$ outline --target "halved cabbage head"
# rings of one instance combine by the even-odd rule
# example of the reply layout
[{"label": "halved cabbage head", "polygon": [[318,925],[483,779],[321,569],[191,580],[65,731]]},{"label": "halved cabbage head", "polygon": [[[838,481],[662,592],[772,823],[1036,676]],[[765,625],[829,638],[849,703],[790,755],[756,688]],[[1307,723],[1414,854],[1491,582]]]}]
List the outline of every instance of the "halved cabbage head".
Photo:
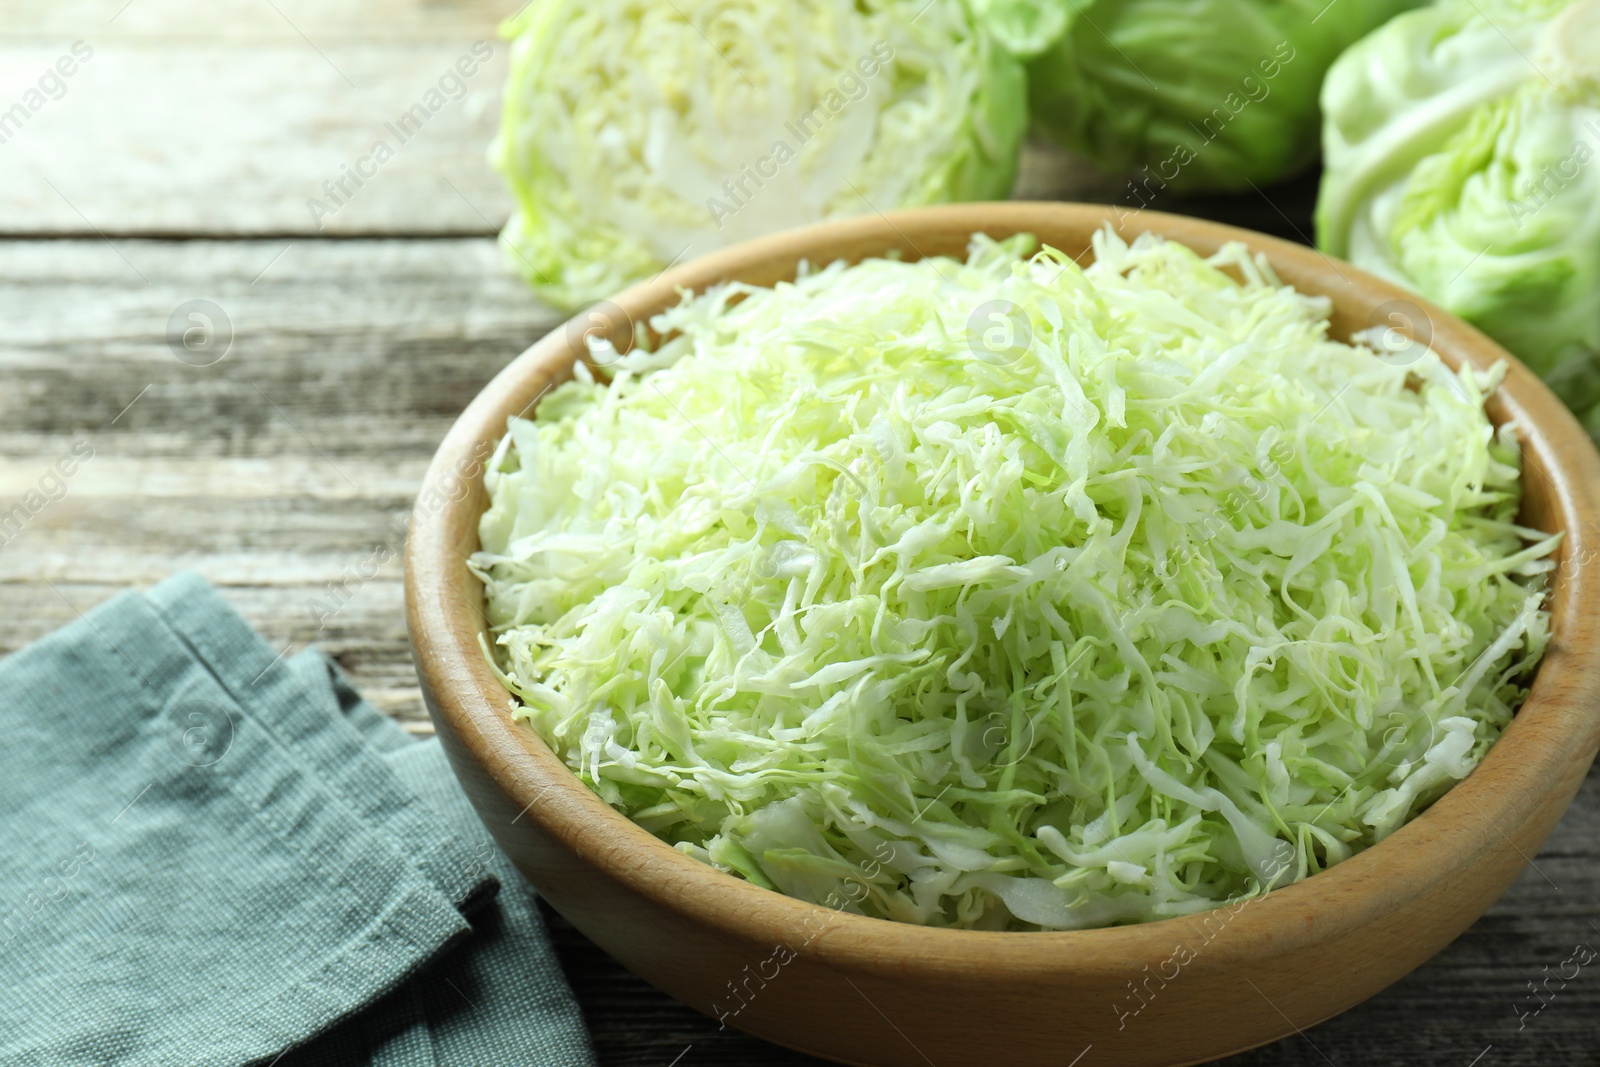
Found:
[{"label": "halved cabbage head", "polygon": [[1600,149],[1600,0],[1572,4],[1547,0],[1447,0],[1398,18],[1354,47],[1332,68],[1323,93],[1326,170],[1317,212],[1318,243],[1323,249],[1416,290],[1483,329],[1548,380],[1596,436],[1600,434],[1600,172],[1593,162]]},{"label": "halved cabbage head", "polygon": [[965,0],[675,0],[539,0],[502,28],[515,41],[500,134],[491,153],[516,198],[516,209],[501,237],[516,267],[549,302],[570,308],[602,297],[671,263],[751,237],[832,217],[949,201],[1003,198],[1010,192],[1027,114],[1021,65],[980,30]]},{"label": "halved cabbage head", "polygon": [[1034,55],[1027,72],[1034,118],[1046,132],[1109,171],[1137,171],[1148,192],[1168,186],[1185,191],[1237,191],[1286,177],[1308,165],[1316,155],[1317,94],[1327,68],[1344,48],[1389,18],[1416,5],[1413,0],[983,0],[983,17],[990,31],[1019,53]]}]

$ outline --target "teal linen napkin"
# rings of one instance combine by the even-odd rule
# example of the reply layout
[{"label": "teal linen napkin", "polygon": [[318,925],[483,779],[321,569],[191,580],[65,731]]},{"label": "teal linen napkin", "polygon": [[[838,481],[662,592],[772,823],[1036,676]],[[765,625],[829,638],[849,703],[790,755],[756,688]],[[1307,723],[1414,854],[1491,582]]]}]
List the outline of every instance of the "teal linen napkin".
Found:
[{"label": "teal linen napkin", "polygon": [[0,1063],[25,1067],[228,1065],[435,1067],[475,1064],[585,1067],[593,1062],[579,1012],[548,943],[532,890],[493,845],[457,785],[436,742],[415,742],[356,694],[322,654],[279,655],[200,577],[185,573],[144,594],[125,594],[0,663]]}]

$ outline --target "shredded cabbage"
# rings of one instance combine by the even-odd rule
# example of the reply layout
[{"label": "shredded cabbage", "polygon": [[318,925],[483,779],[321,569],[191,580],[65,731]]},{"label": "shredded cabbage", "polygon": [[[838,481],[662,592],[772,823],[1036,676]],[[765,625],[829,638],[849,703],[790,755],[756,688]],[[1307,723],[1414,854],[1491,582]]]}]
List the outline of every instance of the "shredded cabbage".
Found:
[{"label": "shredded cabbage", "polygon": [[490,499],[473,568],[485,580],[494,659],[524,718],[603,799],[681,850],[751,881],[816,903],[908,922],[983,929],[1081,928],[1192,913],[1316,873],[1389,834],[1470,771],[1511,719],[1549,636],[1545,576],[1556,539],[1518,526],[1521,463],[1513,427],[1493,428],[1482,407],[1499,376],[1450,370],[1430,351],[1406,367],[1327,338],[1329,302],[1295,292],[1239,245],[1209,259],[1148,235],[1129,246],[1104,231],[1088,269],[1026,237],[973,240],[969,260],[839,262],[770,289],[730,284],[690,297],[654,318],[655,350],[595,351],[614,376],[608,386],[586,369],[542,399],[535,422],[515,418],[486,477]]}]

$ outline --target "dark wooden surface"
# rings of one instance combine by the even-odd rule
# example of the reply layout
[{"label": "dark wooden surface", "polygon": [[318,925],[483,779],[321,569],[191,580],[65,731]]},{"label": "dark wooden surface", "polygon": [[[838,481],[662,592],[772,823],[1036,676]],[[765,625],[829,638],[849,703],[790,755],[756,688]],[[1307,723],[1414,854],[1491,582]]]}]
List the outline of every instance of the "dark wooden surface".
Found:
[{"label": "dark wooden surface", "polygon": [[[475,40],[487,40],[513,2],[386,0],[131,0],[0,0],[0,111],[76,40],[91,42],[96,54],[0,153],[0,512],[21,500],[80,438],[95,454],[13,538],[0,534],[0,653],[12,651],[127,586],[146,586],[185,566],[200,569],[276,644],[329,648],[370,698],[416,733],[429,733],[406,646],[397,560],[360,579],[368,559],[393,556],[400,521],[430,454],[457,412],[502,365],[561,318],[532,299],[501,263],[493,238],[507,203],[482,158],[492,131],[504,49],[453,103],[322,232],[312,225],[304,201]],[[1600,777],[1593,774],[1557,833],[1501,903],[1437,959],[1368,1004],[1271,1047],[1226,1061],[1238,1065],[1600,1065],[1600,959],[1573,972],[1574,948],[1600,945]],[[606,1067],[690,1067],[817,1063],[718,1026],[642,984],[552,914],[552,932]],[[1243,196],[1199,201],[1159,197],[1152,207],[1205,215],[1291,238],[1309,238],[1315,177]],[[1017,191],[1019,196],[1114,201],[1126,188],[1054,150],[1030,146]],[[217,305],[228,354],[210,367],[179,360],[165,338],[173,310],[197,298]],[[332,581],[351,593],[331,617],[316,602]]]}]

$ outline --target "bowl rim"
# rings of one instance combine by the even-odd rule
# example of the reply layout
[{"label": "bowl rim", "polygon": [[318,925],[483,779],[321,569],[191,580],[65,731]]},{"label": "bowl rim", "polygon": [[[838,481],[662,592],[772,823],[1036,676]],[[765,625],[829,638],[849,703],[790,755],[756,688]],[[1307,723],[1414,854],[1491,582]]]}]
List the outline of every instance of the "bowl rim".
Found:
[{"label": "bowl rim", "polygon": [[[1311,248],[1220,223],[1105,205],[1010,201],[943,206],[848,218],[752,240],[672,268],[606,301],[635,323],[676,300],[678,289],[697,291],[727,278],[781,277],[772,263],[822,262],[894,250],[919,258],[912,234],[933,245],[954,234],[1115,229],[1126,238],[1152,231],[1206,253],[1233,240],[1264,254],[1285,279],[1322,279],[1317,293],[1342,288],[1369,310],[1400,300],[1427,316],[1434,347],[1450,365],[1507,363],[1506,376],[1487,407],[1495,424],[1517,421],[1526,479],[1544,478],[1551,523],[1564,529],[1553,593],[1552,638],[1528,699],[1476,769],[1424,812],[1375,845],[1308,879],[1213,910],[1130,925],[1060,931],[996,932],[927,927],[839,911],[767,890],[681,853],[613,809],[566,767],[530,728],[510,718],[511,697],[491,672],[480,648],[484,590],[464,564],[475,543],[481,485],[473,466],[503,434],[509,396],[524,397],[560,378],[582,340],[570,319],[527,349],[486,385],[450,429],[425,477],[406,544],[406,603],[412,643],[431,713],[442,719],[468,753],[551,839],[653,904],[756,945],[784,944],[798,954],[893,977],[911,958],[947,966],[970,979],[1026,980],[1066,968],[1124,977],[1147,961],[1163,959],[1208,917],[1228,910],[1229,936],[1206,946],[1219,964],[1242,963],[1263,953],[1289,954],[1341,935],[1354,936],[1373,909],[1397,909],[1423,894],[1443,889],[1492,852],[1503,850],[1559,783],[1580,779],[1600,743],[1600,569],[1590,565],[1600,547],[1600,456],[1575,419],[1538,377],[1477,330],[1414,294]],[[466,532],[451,533],[451,518],[473,508]],[[463,470],[477,489],[462,491]]]}]

